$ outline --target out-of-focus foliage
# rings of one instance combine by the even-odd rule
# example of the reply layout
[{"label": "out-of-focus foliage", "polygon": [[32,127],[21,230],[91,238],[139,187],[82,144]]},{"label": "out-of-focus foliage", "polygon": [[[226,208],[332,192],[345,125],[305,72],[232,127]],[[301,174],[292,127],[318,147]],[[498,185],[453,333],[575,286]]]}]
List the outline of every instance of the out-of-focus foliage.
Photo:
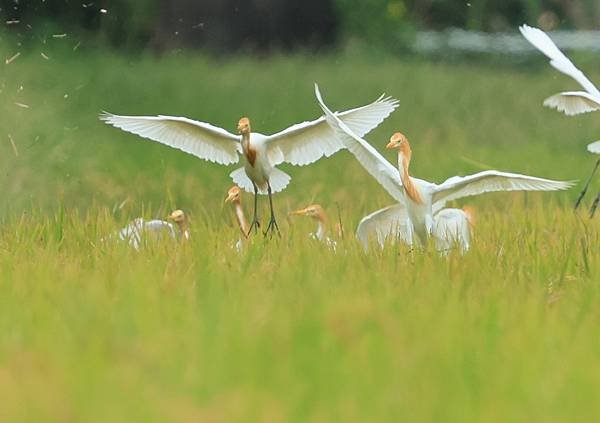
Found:
[{"label": "out-of-focus foliage", "polygon": [[597,28],[600,21],[600,0],[305,0],[301,2],[290,0],[119,0],[88,2],[61,0],[50,1],[30,0],[0,0],[0,17],[10,31],[25,44],[40,38],[39,33],[47,34],[49,29],[76,32],[109,41],[112,46],[151,47],[158,49],[168,49],[181,46],[205,48],[221,52],[237,51],[242,49],[261,50],[304,48],[313,48],[330,45],[335,41],[360,40],[371,47],[400,48],[407,45],[415,29],[428,29],[439,30],[452,27],[481,31],[501,31],[512,30],[521,23],[529,23],[547,30],[559,28]]}]

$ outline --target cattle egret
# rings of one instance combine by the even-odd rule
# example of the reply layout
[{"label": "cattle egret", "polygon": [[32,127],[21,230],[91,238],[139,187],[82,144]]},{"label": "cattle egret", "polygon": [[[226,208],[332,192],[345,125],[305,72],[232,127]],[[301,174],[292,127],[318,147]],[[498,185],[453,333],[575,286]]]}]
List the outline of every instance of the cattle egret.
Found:
[{"label": "cattle egret", "polygon": [[249,231],[249,224],[245,216],[242,206],[241,202],[242,190],[236,185],[231,188],[228,191],[227,197],[225,199],[225,203],[231,203],[233,207],[237,223],[243,237],[237,241],[235,248],[239,253],[243,248],[243,240],[247,239]]},{"label": "cattle egret", "polygon": [[[570,116],[593,111],[600,110],[600,92],[595,86],[560,50],[547,34],[538,28],[522,25],[519,29],[524,37],[535,47],[550,59],[550,64],[560,72],[572,78],[583,87],[585,91],[576,91],[559,93],[545,100],[544,105],[558,110]],[[591,174],[583,188],[575,203],[575,209],[577,209],[586,194],[600,161],[598,160]],[[600,140],[588,145],[588,151],[593,153],[600,154]],[[596,207],[600,199],[600,192],[594,201]],[[593,205],[589,215],[593,216],[595,209]]]},{"label": "cattle egret", "polygon": [[[371,241],[375,240],[380,247],[384,248],[386,242],[391,241],[393,242],[398,239],[412,246],[412,227],[404,205],[400,203],[374,212],[363,218],[358,225],[356,234],[363,247],[367,252]],[[448,208],[442,209],[434,213],[432,233],[435,242],[436,250],[443,254],[445,254],[456,245],[464,253],[470,249],[471,228],[474,223],[472,208],[466,207],[462,209]]]},{"label": "cattle egret", "polygon": [[190,236],[187,218],[183,211],[179,210],[175,210],[166,218],[174,222],[175,226],[171,223],[163,220],[146,220],[142,218],[136,218],[116,234],[117,238],[128,243],[134,250],[139,250],[143,242],[149,238],[157,240],[167,238],[175,239],[178,237],[175,227],[176,225],[177,229],[182,239],[189,240]]},{"label": "cattle egret", "polygon": [[290,212],[289,215],[294,216],[307,216],[313,218],[317,224],[317,231],[308,235],[312,238],[322,242],[332,249],[335,250],[337,244],[336,241],[328,236],[328,219],[325,210],[318,204],[314,204],[308,206],[305,208]]},{"label": "cattle egret", "polygon": [[412,244],[414,234],[423,246],[427,244],[428,237],[433,233],[434,213],[443,208],[448,201],[495,191],[528,191],[537,190],[550,191],[568,189],[574,182],[556,181],[518,174],[490,170],[463,177],[457,176],[448,179],[441,184],[435,184],[409,176],[409,165],[411,158],[411,149],[407,138],[401,133],[393,134],[386,148],[398,149],[398,168],[396,168],[385,159],[367,142],[356,134],[326,107],[322,99],[317,85],[315,85],[315,94],[328,122],[347,148],[365,168],[399,204],[388,209],[387,213],[400,215],[405,218],[405,224],[409,229],[409,243]]},{"label": "cattle egret", "polygon": [[539,29],[525,25],[522,25],[519,29],[523,36],[535,47],[550,59],[550,64],[557,70],[575,80],[586,91],[576,91],[564,92],[551,96],[544,101],[544,105],[548,107],[554,108],[568,115],[577,115],[577,114],[600,110],[600,92],[594,85],[559,49],[546,33]]},{"label": "cattle egret", "polygon": [[[290,176],[275,167],[284,162],[300,166],[312,163],[324,156],[328,157],[344,147],[323,118],[297,124],[273,135],[264,135],[251,130],[250,120],[246,117],[240,119],[237,126],[239,135],[235,135],[223,129],[210,124],[181,117],[165,116],[122,116],[104,113],[99,118],[105,122],[123,130],[183,151],[205,160],[225,165],[237,163],[241,154],[245,159],[245,166],[232,172],[230,176],[237,185],[250,193],[268,195],[271,215],[265,235],[271,230],[278,230],[272,203],[272,194],[282,190],[289,184]],[[381,123],[399,105],[395,99],[382,96],[369,105],[338,113],[339,118],[356,133],[363,136]],[[257,198],[254,200],[254,216],[249,230],[260,227],[257,215]]]}]

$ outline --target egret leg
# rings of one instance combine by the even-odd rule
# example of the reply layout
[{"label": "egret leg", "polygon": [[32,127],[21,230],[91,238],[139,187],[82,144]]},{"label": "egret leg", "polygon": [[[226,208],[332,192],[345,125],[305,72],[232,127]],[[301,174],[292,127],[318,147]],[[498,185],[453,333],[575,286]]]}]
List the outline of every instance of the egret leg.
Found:
[{"label": "egret leg", "polygon": [[271,230],[271,232],[275,230],[276,230],[278,235],[280,235],[280,232],[275,218],[272,200],[272,192],[271,187],[269,183],[267,183],[268,190],[268,194],[270,207],[270,211],[271,215],[269,223],[266,230],[264,234],[266,236]]},{"label": "egret leg", "polygon": [[253,228],[255,229],[255,233],[258,233],[258,229],[260,228],[260,222],[258,221],[257,212],[258,194],[258,190],[256,184],[253,183],[254,193],[254,216],[247,235],[248,237],[251,233]]},{"label": "egret leg", "polygon": [[586,194],[590,184],[600,164],[600,159],[598,159],[592,172],[592,173],[588,179],[582,191],[576,201],[574,208],[576,211],[579,206],[581,202]]},{"label": "egret leg", "polygon": [[598,193],[594,200],[594,201],[590,209],[590,218],[593,218],[597,208],[600,202],[600,193]]}]

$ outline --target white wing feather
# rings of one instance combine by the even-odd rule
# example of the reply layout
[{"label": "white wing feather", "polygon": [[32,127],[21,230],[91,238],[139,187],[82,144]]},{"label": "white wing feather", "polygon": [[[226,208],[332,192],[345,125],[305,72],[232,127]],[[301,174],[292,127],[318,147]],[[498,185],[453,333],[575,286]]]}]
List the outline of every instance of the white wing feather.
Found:
[{"label": "white wing feather", "polygon": [[406,208],[401,202],[376,211],[364,217],[360,222],[356,231],[356,235],[366,251],[372,241],[376,240],[380,247],[383,248],[387,239],[390,237],[399,238],[410,245],[411,243],[411,229]]},{"label": "white wing feather", "polygon": [[367,142],[353,133],[351,129],[326,107],[322,99],[318,86],[315,83],[315,93],[320,106],[325,114],[325,118],[330,127],[334,130],[336,135],[342,142],[345,147],[351,152],[370,175],[374,177],[393,198],[400,202],[404,202],[404,194],[398,170],[390,163],[375,149]]},{"label": "white wing feather", "polygon": [[[324,156],[329,157],[344,147],[343,143],[338,138],[322,116],[319,119],[294,125],[278,133],[268,136],[267,143],[271,162],[275,165],[285,162],[295,165],[306,165],[314,162]],[[375,128],[396,109],[399,101],[383,95],[371,104],[335,114],[347,127],[360,138]]]},{"label": "white wing feather", "polygon": [[446,202],[460,198],[477,195],[488,192],[507,191],[551,191],[569,189],[575,183],[572,181],[556,181],[519,174],[490,170],[463,177],[457,176],[450,178],[441,184],[437,185],[433,188],[433,195],[432,202],[440,205]]},{"label": "white wing feather", "polygon": [[600,99],[600,93],[594,85],[559,49],[546,33],[539,29],[525,25],[522,25],[519,29],[524,37],[535,47],[548,57],[552,66],[560,72],[572,78],[576,81],[589,93]]},{"label": "white wing feather", "polygon": [[556,109],[564,113],[569,116],[577,115],[583,113],[600,110],[600,98],[592,95],[586,92],[578,91],[580,92],[565,92],[557,94],[546,99],[543,104],[548,107]]},{"label": "white wing feather", "polygon": [[180,150],[202,159],[226,165],[238,162],[241,151],[240,137],[230,133],[223,129],[203,122],[196,121],[182,117],[164,116],[122,116],[104,113],[99,118],[111,125],[126,131]]},{"label": "white wing feather", "polygon": [[600,154],[600,141],[597,141],[592,143],[587,146],[587,150],[592,153],[596,154]]}]

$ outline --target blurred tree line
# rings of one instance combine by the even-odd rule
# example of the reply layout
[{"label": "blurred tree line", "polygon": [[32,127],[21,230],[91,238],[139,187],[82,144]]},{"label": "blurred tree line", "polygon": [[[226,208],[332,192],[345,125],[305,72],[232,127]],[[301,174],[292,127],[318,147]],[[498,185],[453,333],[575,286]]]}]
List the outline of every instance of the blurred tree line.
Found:
[{"label": "blurred tree line", "polygon": [[100,38],[115,46],[136,48],[150,46],[158,50],[186,46],[229,52],[244,49],[267,51],[271,49],[319,48],[354,39],[375,46],[401,48],[407,44],[416,30],[430,29],[437,30],[453,27],[482,31],[498,31],[513,30],[521,23],[533,24],[548,30],[559,28],[597,29],[600,19],[600,0],[301,0],[23,0],[0,0],[0,16],[5,21],[6,29],[26,41],[40,36],[40,32],[52,30],[76,32],[80,35]]}]

